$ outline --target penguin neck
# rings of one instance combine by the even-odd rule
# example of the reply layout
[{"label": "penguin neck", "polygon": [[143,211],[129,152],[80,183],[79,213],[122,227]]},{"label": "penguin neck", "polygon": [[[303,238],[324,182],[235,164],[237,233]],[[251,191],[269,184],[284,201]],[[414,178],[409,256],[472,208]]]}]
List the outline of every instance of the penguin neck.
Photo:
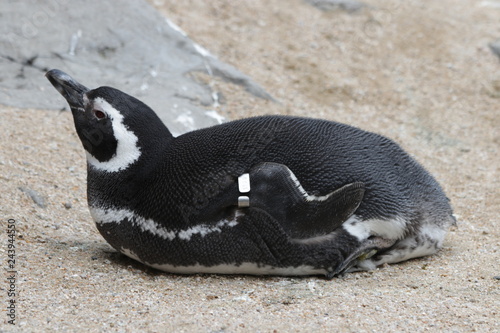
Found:
[{"label": "penguin neck", "polygon": [[[169,146],[171,146],[174,138],[170,132],[158,118],[158,121],[144,124],[140,127],[136,127],[136,130],[132,130],[121,123],[117,126],[114,126],[114,138],[116,142],[114,152],[108,155],[110,157],[104,160],[98,158],[97,155],[91,154],[92,150],[86,151],[88,166],[99,171],[111,174],[119,172],[123,172],[141,165],[150,163],[166,152]],[[104,148],[109,145],[103,144]]]},{"label": "penguin neck", "polygon": [[155,113],[151,113],[146,117],[142,119],[144,121],[139,124],[135,124],[130,128],[139,128],[140,130],[136,133],[137,137],[137,146],[141,153],[139,160],[139,162],[143,162],[149,159],[155,159],[164,154],[173,143],[174,137],[172,134],[162,121]]},{"label": "penguin neck", "polygon": [[[120,160],[121,167],[109,164],[104,167],[93,162],[87,157],[87,189],[88,203],[90,207],[107,207],[114,206],[118,207],[125,206],[134,200],[137,190],[144,186],[147,179],[160,168],[164,159],[161,157],[167,155],[170,148],[174,143],[175,138],[165,126],[157,128],[153,128],[146,137],[138,137],[137,144],[135,148],[131,150],[130,156],[133,156],[135,151],[140,152],[135,160],[126,160],[126,156]],[[117,154],[114,158],[118,158]]]},{"label": "penguin neck", "polygon": [[155,126],[149,126],[147,129],[147,133],[143,133],[138,137],[137,146],[141,153],[138,161],[140,166],[150,160],[157,160],[166,153],[168,149],[172,146],[174,141],[174,137],[165,125],[160,121],[155,123]]}]

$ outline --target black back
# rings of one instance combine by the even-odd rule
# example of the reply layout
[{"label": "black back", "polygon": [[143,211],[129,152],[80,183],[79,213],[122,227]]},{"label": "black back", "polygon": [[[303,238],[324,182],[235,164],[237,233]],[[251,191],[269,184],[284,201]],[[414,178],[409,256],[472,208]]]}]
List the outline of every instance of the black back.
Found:
[{"label": "black back", "polygon": [[[429,208],[445,218],[449,218],[451,210],[444,194],[435,179],[396,144],[387,138],[346,125],[323,120],[280,116],[267,116],[240,120],[191,132],[170,140],[157,154],[154,160],[140,161],[127,170],[115,175],[101,175],[89,168],[89,202],[95,198],[117,207],[129,207],[145,218],[151,218],[171,229],[181,229],[203,222],[210,224],[217,221],[205,221],[201,213],[210,205],[218,204],[211,199],[218,196],[243,173],[262,162],[272,162],[286,165],[296,176],[306,191],[313,195],[324,195],[347,184],[360,182],[365,185],[364,198],[355,215],[363,218],[388,218],[399,216],[417,220],[422,209]],[[148,133],[136,133],[140,137]]]}]

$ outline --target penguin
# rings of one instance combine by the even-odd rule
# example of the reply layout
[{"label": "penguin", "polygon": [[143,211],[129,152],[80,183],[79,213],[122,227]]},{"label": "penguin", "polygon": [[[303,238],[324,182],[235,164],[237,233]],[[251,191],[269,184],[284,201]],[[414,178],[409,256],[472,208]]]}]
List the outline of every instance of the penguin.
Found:
[{"label": "penguin", "polygon": [[48,79],[69,104],[78,136],[86,153],[87,167],[87,197],[90,214],[103,238],[119,252],[148,266],[171,273],[190,274],[203,273],[269,275],[322,275],[329,279],[350,272],[371,270],[383,264],[395,263],[436,253],[442,246],[446,232],[455,221],[449,200],[435,178],[397,144],[386,137],[341,123],[319,119],[284,116],[263,116],[237,120],[190,132],[174,137],[152,109],[137,99],[111,87],[87,88],[62,71],[54,69],[45,73]]}]

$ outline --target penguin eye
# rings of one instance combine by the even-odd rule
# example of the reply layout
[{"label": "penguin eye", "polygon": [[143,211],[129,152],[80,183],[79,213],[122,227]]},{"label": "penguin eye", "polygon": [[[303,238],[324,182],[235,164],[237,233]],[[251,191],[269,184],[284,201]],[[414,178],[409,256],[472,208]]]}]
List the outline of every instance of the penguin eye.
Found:
[{"label": "penguin eye", "polygon": [[106,114],[103,112],[99,110],[93,110],[93,112],[96,118],[101,119],[102,119],[106,118]]}]

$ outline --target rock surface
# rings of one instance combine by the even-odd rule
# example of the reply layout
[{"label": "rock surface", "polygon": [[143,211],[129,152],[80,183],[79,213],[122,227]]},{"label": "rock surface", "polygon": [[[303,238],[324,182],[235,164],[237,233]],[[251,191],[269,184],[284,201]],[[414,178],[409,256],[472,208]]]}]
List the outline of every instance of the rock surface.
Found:
[{"label": "rock surface", "polygon": [[197,72],[203,72],[243,86],[248,91],[258,97],[272,99],[270,95],[248,77],[229,65],[222,63],[204,48],[190,40],[182,30],[144,1],[124,0],[118,4],[93,0],[79,4],[56,0],[44,2],[29,0],[3,4],[0,16],[0,69],[2,76],[0,83],[0,103],[13,106],[52,109],[67,108],[66,103],[50,86],[43,75],[48,69],[57,68],[63,70],[88,87],[93,88],[102,85],[110,85],[141,99],[159,113],[160,117],[175,134],[218,123],[222,120],[212,110],[219,100],[210,87],[195,80],[190,74]]}]

